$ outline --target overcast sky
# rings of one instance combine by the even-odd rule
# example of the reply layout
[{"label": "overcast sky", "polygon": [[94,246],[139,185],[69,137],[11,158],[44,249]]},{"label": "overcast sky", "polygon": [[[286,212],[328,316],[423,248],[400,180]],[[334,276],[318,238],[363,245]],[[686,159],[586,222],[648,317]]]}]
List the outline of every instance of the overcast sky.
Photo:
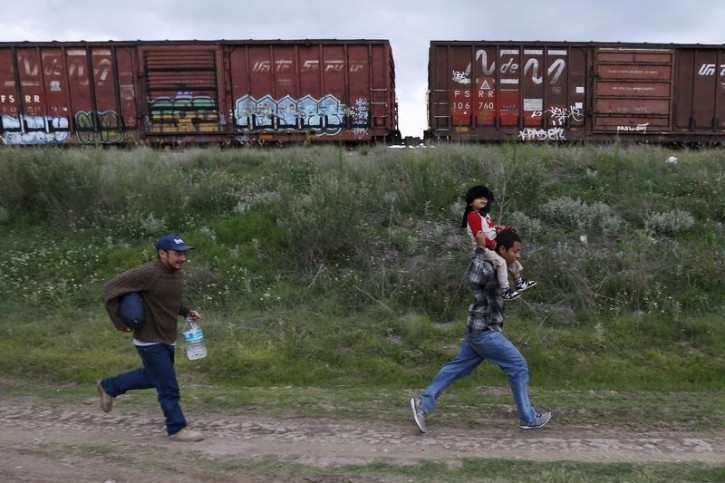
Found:
[{"label": "overcast sky", "polygon": [[0,9],[0,41],[142,40],[293,39],[389,39],[392,45],[395,64],[400,128],[404,136],[421,136],[427,125],[426,108],[428,49],[430,40],[602,41],[725,44],[725,0],[606,0],[493,1],[483,0],[368,0],[355,2],[339,0],[302,1],[298,0],[257,1],[249,0],[124,0],[117,2],[102,2],[97,0],[4,0]]}]

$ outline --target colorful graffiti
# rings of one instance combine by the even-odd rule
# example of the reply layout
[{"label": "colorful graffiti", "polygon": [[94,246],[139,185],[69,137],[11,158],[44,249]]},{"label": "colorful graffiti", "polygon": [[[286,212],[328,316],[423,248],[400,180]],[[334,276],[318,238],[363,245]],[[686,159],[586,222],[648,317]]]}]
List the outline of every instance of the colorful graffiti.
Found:
[{"label": "colorful graffiti", "polygon": [[367,99],[363,98],[355,99],[353,108],[348,107],[333,95],[327,95],[317,99],[309,95],[296,99],[288,95],[278,100],[269,95],[258,98],[248,95],[238,98],[235,104],[235,126],[239,129],[247,131],[256,130],[284,130],[313,131],[320,135],[332,135],[336,134],[345,127],[346,119],[350,119],[350,126],[355,134],[361,136],[366,134],[369,124],[369,104]]},{"label": "colorful graffiti", "polygon": [[[81,144],[115,144],[123,142],[124,137],[117,113],[109,110],[95,113],[95,119],[96,123],[94,123],[94,112],[78,112],[75,116],[78,142]],[[95,127],[97,122],[97,128]]]},{"label": "colorful graffiti", "polygon": [[220,116],[216,100],[209,96],[197,96],[182,92],[173,97],[163,97],[154,99],[149,102],[149,115],[148,119],[150,132],[156,133],[179,132],[207,133],[220,131],[220,124],[223,120]]}]

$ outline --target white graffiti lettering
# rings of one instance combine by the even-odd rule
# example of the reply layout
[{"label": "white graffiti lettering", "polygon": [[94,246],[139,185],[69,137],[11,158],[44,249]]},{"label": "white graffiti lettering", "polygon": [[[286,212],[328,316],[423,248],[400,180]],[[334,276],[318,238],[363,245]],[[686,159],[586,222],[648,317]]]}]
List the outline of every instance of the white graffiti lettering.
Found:
[{"label": "white graffiti lettering", "polygon": [[504,74],[508,73],[515,74],[517,73],[519,68],[519,64],[514,62],[514,60],[512,56],[507,63],[501,65],[500,72],[500,73]]},{"label": "white graffiti lettering", "polygon": [[17,117],[7,116],[2,116],[0,119],[0,130],[3,143],[10,145],[31,144],[53,144],[66,142],[69,136],[69,120],[65,117],[43,116],[21,116]]},{"label": "white graffiti lettering", "polygon": [[[533,51],[525,51],[520,61],[525,62],[524,75],[531,74],[532,83],[539,84],[543,83],[543,74],[538,73],[541,68],[539,58],[527,57],[536,53]],[[503,63],[505,56],[511,56],[497,70],[502,74],[518,74],[520,66],[515,60],[514,55],[519,56],[519,50],[500,50],[500,55]],[[554,58],[546,69],[550,84],[554,84],[558,82],[566,68],[566,60],[562,58]],[[496,60],[489,62],[487,50],[481,49],[476,51],[475,60],[480,61],[481,69],[481,74],[485,76],[493,76],[496,71],[497,65]],[[461,71],[456,70],[452,70],[452,80],[457,83],[466,85],[471,84],[471,75],[473,64],[469,63],[465,70]],[[548,50],[549,57],[558,56],[566,56],[566,50]]]},{"label": "white graffiti lettering", "polygon": [[[569,108],[564,108],[553,106],[546,111],[545,112],[549,118],[553,119],[556,125],[561,126],[566,124],[567,120],[571,120],[575,122],[581,122],[583,119],[583,114],[580,108],[571,105]],[[540,110],[536,110],[531,114],[531,118],[535,118],[542,117],[544,113]]]},{"label": "white graffiti lettering", "polygon": [[[538,85],[542,84],[544,79],[543,75],[539,75],[540,63],[539,59],[534,58],[527,60],[524,70],[524,75],[531,71],[531,77],[534,83]],[[566,63],[564,59],[557,59],[548,67],[547,74],[550,78],[550,84],[556,84],[566,67]]]},{"label": "white graffiti lettering", "polygon": [[523,141],[563,141],[567,139],[563,128],[538,129],[532,128],[527,128],[518,132],[518,138]]},{"label": "white graffiti lettering", "polygon": [[471,84],[470,71],[466,72],[467,71],[460,71],[452,70],[452,80],[457,83],[465,85]]},{"label": "white graffiti lettering", "polygon": [[368,134],[369,106],[368,100],[363,98],[356,99],[352,114],[352,118],[353,134],[359,137],[362,137]]},{"label": "white graffiti lettering", "polygon": [[617,132],[646,132],[649,125],[649,123],[640,123],[635,126],[627,126],[621,125],[617,126]]}]

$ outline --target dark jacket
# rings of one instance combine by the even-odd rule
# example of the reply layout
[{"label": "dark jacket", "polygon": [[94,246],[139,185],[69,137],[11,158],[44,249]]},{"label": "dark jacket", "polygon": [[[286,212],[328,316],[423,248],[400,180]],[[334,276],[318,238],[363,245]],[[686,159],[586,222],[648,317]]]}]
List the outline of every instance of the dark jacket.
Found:
[{"label": "dark jacket", "polygon": [[110,280],[104,286],[103,297],[106,309],[112,321],[117,328],[122,330],[125,326],[118,316],[118,297],[130,292],[139,292],[143,299],[144,304],[145,320],[142,327],[134,330],[134,338],[144,342],[158,342],[168,344],[172,344],[176,341],[178,317],[188,315],[189,310],[183,303],[183,279],[181,271],[168,268],[159,259],[121,273]]}]

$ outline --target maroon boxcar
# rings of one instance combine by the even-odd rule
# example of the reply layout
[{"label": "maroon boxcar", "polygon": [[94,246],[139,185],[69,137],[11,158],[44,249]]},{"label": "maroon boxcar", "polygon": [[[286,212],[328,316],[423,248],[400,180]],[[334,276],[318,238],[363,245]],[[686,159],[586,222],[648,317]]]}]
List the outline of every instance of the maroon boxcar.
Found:
[{"label": "maroon boxcar", "polygon": [[429,50],[428,138],[458,141],[563,141],[587,139],[597,141],[620,139],[625,141],[722,143],[725,139],[725,45],[700,45],[552,42],[432,41]]},{"label": "maroon boxcar", "polygon": [[388,40],[322,40],[230,41],[43,42],[0,43],[0,144],[107,144],[272,143],[334,141],[350,143],[390,141],[399,137],[394,62]]}]

